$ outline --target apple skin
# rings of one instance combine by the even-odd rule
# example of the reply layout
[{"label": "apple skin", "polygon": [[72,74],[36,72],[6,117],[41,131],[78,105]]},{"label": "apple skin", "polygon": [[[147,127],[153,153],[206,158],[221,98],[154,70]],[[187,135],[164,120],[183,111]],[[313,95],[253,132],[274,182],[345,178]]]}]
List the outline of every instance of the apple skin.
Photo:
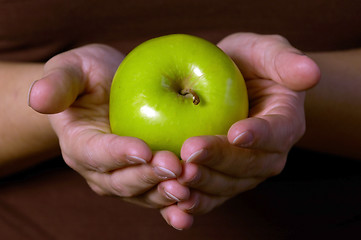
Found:
[{"label": "apple skin", "polygon": [[[136,137],[145,141],[153,151],[162,150],[169,150],[180,156],[180,152],[183,142],[190,137],[205,135],[225,135],[232,124],[248,116],[248,99],[246,86],[243,77],[236,65],[223,51],[213,44],[203,39],[194,36],[182,34],[173,34],[151,39],[141,44],[128,54],[119,67],[114,77],[111,87],[109,109],[109,116],[111,131],[118,135]],[[192,89],[199,98],[199,104],[195,105],[192,100],[195,95],[180,93],[185,89]]]}]

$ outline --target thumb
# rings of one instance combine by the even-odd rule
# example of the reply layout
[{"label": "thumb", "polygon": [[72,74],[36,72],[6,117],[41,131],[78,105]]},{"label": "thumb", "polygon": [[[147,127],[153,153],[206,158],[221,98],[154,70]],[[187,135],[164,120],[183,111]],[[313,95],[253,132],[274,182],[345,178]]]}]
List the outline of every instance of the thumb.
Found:
[{"label": "thumb", "polygon": [[320,70],[314,61],[295,48],[283,37],[276,35],[261,35],[250,33],[238,33],[229,36],[222,40],[218,45],[222,50],[232,58],[240,69],[245,78],[260,78],[273,80],[292,90],[300,91],[308,89],[317,84],[320,78]]},{"label": "thumb", "polygon": [[69,59],[64,62],[64,56],[58,55],[47,62],[45,66],[43,78],[34,82],[30,88],[28,96],[28,105],[36,111],[41,113],[48,114],[57,113],[62,111],[69,107],[74,102],[78,96],[84,89],[85,85],[79,63],[74,59]]}]

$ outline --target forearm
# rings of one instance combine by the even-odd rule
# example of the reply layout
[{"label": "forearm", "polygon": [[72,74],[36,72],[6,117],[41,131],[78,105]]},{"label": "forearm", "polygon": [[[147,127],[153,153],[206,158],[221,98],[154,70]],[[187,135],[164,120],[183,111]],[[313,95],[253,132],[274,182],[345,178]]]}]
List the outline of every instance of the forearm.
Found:
[{"label": "forearm", "polygon": [[30,108],[27,103],[27,96],[29,88],[34,80],[41,78],[43,70],[43,64],[11,63],[0,63],[0,95],[1,99],[0,104],[0,110],[1,114],[0,119],[0,176],[2,176],[23,169],[53,156],[59,154],[57,138],[50,125],[47,116],[37,113]]},{"label": "forearm", "polygon": [[309,55],[314,59],[321,69],[322,77],[320,83],[313,89],[307,92],[305,105],[307,125],[307,130],[305,136],[298,145],[311,149],[361,159],[361,58],[361,49],[355,50],[324,53],[313,53]]}]

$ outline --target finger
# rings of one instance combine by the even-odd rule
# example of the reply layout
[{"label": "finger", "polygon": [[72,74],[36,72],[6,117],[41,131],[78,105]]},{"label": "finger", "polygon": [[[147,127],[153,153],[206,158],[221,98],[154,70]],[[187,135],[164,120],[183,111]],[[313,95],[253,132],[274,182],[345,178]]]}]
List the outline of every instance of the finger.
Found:
[{"label": "finger", "polygon": [[141,195],[136,196],[125,200],[145,207],[156,208],[163,208],[171,205],[178,202],[184,201],[188,199],[190,194],[189,188],[182,185],[176,180],[167,180],[160,183],[155,187],[151,189],[147,192]]},{"label": "finger", "polygon": [[33,83],[28,95],[28,103],[33,109],[39,112],[48,114],[61,112],[72,104],[79,95],[89,91],[94,95],[99,94],[94,97],[103,97],[104,91],[109,92],[109,90],[113,76],[117,68],[124,57],[121,53],[110,47],[100,44],[91,44],[83,47],[77,48],[58,55],[50,59],[45,65],[43,78]]},{"label": "finger", "polygon": [[271,114],[260,117],[262,118],[255,117],[249,118],[239,121],[232,125],[228,132],[228,141],[234,145],[245,148],[249,148],[278,153],[287,152],[296,141],[303,135],[305,128],[303,122],[298,119],[289,119],[289,115]]},{"label": "finger", "polygon": [[214,196],[202,193],[198,191],[192,191],[189,200],[178,203],[177,205],[179,209],[187,213],[194,215],[207,213],[211,211],[218,206],[224,203],[229,197],[224,197]]},{"label": "finger", "polygon": [[264,151],[255,149],[243,148],[230,144],[226,136],[200,136],[187,139],[183,145],[181,153],[183,158],[188,163],[192,163],[199,164],[233,177],[244,178],[262,178],[272,176],[278,174],[284,167],[286,157],[286,153]]},{"label": "finger", "polygon": [[63,151],[63,155],[64,159],[69,166],[78,171],[93,171],[103,173],[105,173],[130,166],[140,164],[145,164],[151,161],[152,157],[152,151],[145,142],[137,138],[119,136],[112,134],[107,134],[94,130],[88,130],[68,136],[69,141],[61,141],[60,143],[63,149],[67,149],[67,152]]},{"label": "finger", "polygon": [[198,190],[203,193],[210,194],[216,196],[231,197],[238,193],[246,191],[252,189],[258,185],[262,180],[257,178],[238,178],[229,176],[222,173],[203,166],[190,163],[184,163],[182,175],[178,179],[179,183],[191,188]]},{"label": "finger", "polygon": [[91,171],[88,172],[86,178],[90,183],[90,185],[96,185],[103,191],[97,193],[103,195],[113,195],[123,197],[133,197],[145,193],[159,183],[168,179],[175,179],[181,174],[182,168],[178,159],[172,152],[161,151],[163,152],[156,152],[150,164],[146,164],[138,165],[117,170],[108,173],[104,173]]},{"label": "finger", "polygon": [[151,191],[147,194],[147,198],[148,198],[150,202],[157,203],[163,206],[167,206],[175,203],[178,202],[184,201],[188,199],[190,194],[189,188],[185,186],[180,184],[177,180],[173,179],[175,180],[169,180],[162,182],[157,186],[157,190]]},{"label": "finger", "polygon": [[194,222],[193,216],[183,211],[175,205],[171,205],[171,206],[163,208],[160,212],[163,217],[169,225],[178,230],[182,230],[189,229],[193,224],[193,220]]},{"label": "finger", "polygon": [[275,35],[268,35],[264,36],[256,34],[246,33],[237,33],[223,39],[218,45],[218,46],[233,59],[246,78],[258,78],[271,79],[293,90],[305,90],[317,84],[320,78],[320,71],[315,62],[298,50],[293,47],[285,38]]},{"label": "finger", "polygon": [[304,134],[305,129],[304,102],[304,93],[292,91],[278,84],[275,84],[268,80],[259,80],[255,79],[247,82],[252,99],[250,113],[250,117],[239,121],[232,125],[227,134],[229,142],[237,146],[242,147],[255,149],[272,152],[287,152],[294,143],[298,141],[300,137]]},{"label": "finger", "polygon": [[[46,66],[48,66],[45,70],[43,78],[34,82],[29,92],[29,106],[41,113],[47,113],[47,114],[60,112],[69,107],[75,100],[80,93],[83,92],[85,85],[84,77],[81,71],[81,64],[79,59],[71,54],[58,56],[49,61]],[[69,60],[65,62],[65,56],[70,56]]]}]

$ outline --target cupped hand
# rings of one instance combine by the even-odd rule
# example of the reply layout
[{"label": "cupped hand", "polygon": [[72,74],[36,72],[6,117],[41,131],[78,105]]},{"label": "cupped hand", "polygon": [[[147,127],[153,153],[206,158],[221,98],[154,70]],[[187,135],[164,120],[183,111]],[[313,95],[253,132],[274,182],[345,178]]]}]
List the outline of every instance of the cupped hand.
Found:
[{"label": "cupped hand", "polygon": [[44,69],[44,77],[34,83],[29,94],[29,105],[35,110],[42,113],[49,114],[49,119],[58,137],[63,157],[67,164],[83,176],[94,191],[99,194],[117,196],[134,203],[149,207],[162,208],[169,206],[178,201],[187,199],[189,195],[188,188],[178,183],[175,179],[180,176],[182,169],[179,159],[172,152],[162,151],[153,154],[150,148],[141,140],[136,138],[119,136],[111,134],[108,117],[108,105],[111,82],[114,74],[123,57],[121,53],[110,47],[104,45],[94,44],[72,50],[55,56],[46,63]]},{"label": "cupped hand", "polygon": [[[320,70],[312,60],[290,45],[287,40],[279,36],[266,36],[248,33],[239,33],[227,37],[219,43],[219,47],[227,53],[235,62],[243,74],[245,78],[249,96],[250,106],[249,118],[237,122],[230,128],[227,136],[202,136],[190,138],[183,144],[181,156],[184,161],[182,175],[178,177],[178,181],[191,189],[190,198],[162,211],[167,221],[171,224],[177,223],[179,228],[191,226],[192,215],[207,213],[235,195],[253,188],[266,179],[280,173],[284,168],[289,150],[305,132],[304,103],[304,90],[310,88],[316,84],[320,77]],[[176,212],[178,217],[169,217],[169,212]]]}]

